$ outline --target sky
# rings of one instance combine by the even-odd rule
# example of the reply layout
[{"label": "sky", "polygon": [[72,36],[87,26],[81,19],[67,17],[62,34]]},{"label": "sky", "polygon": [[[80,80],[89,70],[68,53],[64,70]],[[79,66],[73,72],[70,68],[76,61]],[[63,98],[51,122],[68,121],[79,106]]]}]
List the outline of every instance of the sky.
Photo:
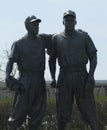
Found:
[{"label": "sky", "polygon": [[[2,56],[5,50],[9,50],[11,46],[14,41],[20,38],[26,33],[26,28],[25,30],[24,23],[25,19],[29,16],[34,15],[42,20],[40,24],[40,33],[45,33],[49,34],[58,33],[64,30],[64,25],[63,27],[62,21],[63,13],[67,10],[72,10],[76,12],[77,18],[77,23],[76,27],[77,29],[81,29],[87,32],[91,37],[98,51],[98,63],[95,74],[95,79],[100,80],[107,80],[107,50],[107,20],[107,0],[16,0],[18,1],[12,0],[1,0],[0,3],[0,53],[1,59],[0,57],[0,62],[3,62],[4,58]],[[47,79],[51,79],[50,76],[48,68],[47,61],[46,62],[46,67],[45,78]],[[46,58],[48,59],[48,55]],[[57,73],[58,75],[58,71],[57,69]]]}]

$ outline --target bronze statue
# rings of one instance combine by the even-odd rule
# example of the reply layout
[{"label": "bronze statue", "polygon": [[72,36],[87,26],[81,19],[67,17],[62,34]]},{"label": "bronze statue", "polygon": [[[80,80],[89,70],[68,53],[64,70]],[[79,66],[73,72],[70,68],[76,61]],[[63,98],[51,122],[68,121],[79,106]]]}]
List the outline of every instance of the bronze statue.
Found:
[{"label": "bronze statue", "polygon": [[[71,121],[72,108],[73,106],[74,101],[74,97],[75,97],[78,108],[83,118],[87,125],[91,126],[91,130],[98,130],[98,126],[96,114],[96,110],[93,92],[94,86],[95,86],[94,73],[97,63],[97,50],[92,40],[88,34],[87,33],[80,30],[76,30],[75,27],[77,21],[76,20],[76,15],[74,11],[69,10],[63,14],[63,24],[65,28],[66,29],[62,32],[53,36],[52,37],[52,50],[49,63],[50,65],[50,69],[53,81],[52,80],[52,85],[56,87],[57,87],[57,113],[58,125],[58,130],[65,130],[66,126],[67,123]],[[60,65],[60,70],[58,78],[57,86],[56,85],[55,75],[56,67],[56,59],[58,59],[59,67]],[[86,68],[86,64],[89,62],[90,63],[89,72],[88,72]]]},{"label": "bronze statue", "polygon": [[[30,16],[26,18],[25,22],[25,26],[27,30],[27,34],[23,37],[17,41],[13,43],[10,56],[9,55],[9,60],[7,64],[6,71],[6,80],[7,86],[11,86],[10,88],[14,89],[16,94],[15,95],[15,99],[12,112],[8,120],[8,130],[15,130],[22,125],[25,120],[27,115],[29,130],[37,130],[43,118],[45,112],[46,102],[46,89],[44,77],[45,63],[45,50],[47,47],[48,51],[50,47],[51,35],[42,34],[38,34],[39,30],[39,24],[41,21],[41,19],[39,19],[34,16]],[[19,79],[17,80],[11,77],[11,73],[13,68],[13,63],[17,63],[18,68],[19,72]]]}]

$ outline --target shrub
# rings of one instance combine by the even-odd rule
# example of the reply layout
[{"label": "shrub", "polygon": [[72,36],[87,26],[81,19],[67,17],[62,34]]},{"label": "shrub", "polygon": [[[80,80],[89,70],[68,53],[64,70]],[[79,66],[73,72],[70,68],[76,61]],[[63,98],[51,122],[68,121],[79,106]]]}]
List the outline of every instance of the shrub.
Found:
[{"label": "shrub", "polygon": [[[46,114],[41,124],[40,129],[52,130],[56,130],[57,129],[56,112],[56,102],[55,98],[49,98],[48,97],[47,102]],[[94,98],[96,99],[96,106],[99,122],[100,130],[104,130],[104,128],[107,124],[107,99],[106,95],[105,97],[103,96],[98,97]],[[0,100],[0,130],[6,130],[6,126],[7,120],[9,116],[11,110],[12,104],[12,99],[2,99],[4,100]],[[71,129],[70,128],[72,127],[76,130],[76,128],[78,128],[84,130],[88,130],[86,126],[83,121],[82,121],[79,113],[77,108],[75,104],[74,105],[73,109],[72,122],[69,124],[68,124],[67,128]]]},{"label": "shrub", "polygon": [[11,105],[12,99],[9,99],[5,98],[1,100],[0,101],[0,130],[4,130],[5,127],[6,129],[7,120],[9,116],[11,109]]}]

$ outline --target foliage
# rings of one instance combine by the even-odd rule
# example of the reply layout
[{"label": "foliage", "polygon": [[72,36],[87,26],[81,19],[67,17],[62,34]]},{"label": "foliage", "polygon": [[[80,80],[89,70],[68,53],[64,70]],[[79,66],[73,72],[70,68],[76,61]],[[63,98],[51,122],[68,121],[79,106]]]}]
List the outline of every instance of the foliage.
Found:
[{"label": "foliage", "polygon": [[[57,129],[56,112],[56,102],[55,98],[49,98],[48,97],[47,102],[46,114],[41,124],[40,129],[53,130],[55,129],[55,130]],[[99,122],[100,130],[104,130],[104,126],[106,126],[107,124],[107,97],[105,96],[95,97],[96,102],[96,106]],[[0,100],[0,130],[6,130],[6,126],[7,120],[9,116],[12,106],[12,100],[14,99],[4,99]],[[75,130],[77,129],[75,128],[78,128],[84,130],[89,130],[82,120],[81,119],[80,113],[79,113],[76,105],[74,104],[73,110],[72,121],[70,124],[68,124],[67,128],[71,129],[71,127]]]},{"label": "foliage", "polygon": [[4,130],[5,126],[6,128],[7,120],[8,119],[11,109],[11,105],[12,99],[9,99],[5,98],[1,100],[0,101],[0,130]]}]

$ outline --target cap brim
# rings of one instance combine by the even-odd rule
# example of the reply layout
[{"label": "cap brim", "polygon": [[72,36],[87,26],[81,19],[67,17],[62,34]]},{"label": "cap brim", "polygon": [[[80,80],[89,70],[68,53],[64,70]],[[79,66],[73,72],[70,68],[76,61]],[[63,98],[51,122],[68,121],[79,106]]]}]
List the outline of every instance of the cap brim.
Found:
[{"label": "cap brim", "polygon": [[68,16],[72,16],[72,17],[76,18],[76,16],[72,14],[66,14],[62,17],[64,18]]},{"label": "cap brim", "polygon": [[42,19],[32,19],[30,22],[30,23],[35,22],[39,22],[40,24],[41,20]]}]

